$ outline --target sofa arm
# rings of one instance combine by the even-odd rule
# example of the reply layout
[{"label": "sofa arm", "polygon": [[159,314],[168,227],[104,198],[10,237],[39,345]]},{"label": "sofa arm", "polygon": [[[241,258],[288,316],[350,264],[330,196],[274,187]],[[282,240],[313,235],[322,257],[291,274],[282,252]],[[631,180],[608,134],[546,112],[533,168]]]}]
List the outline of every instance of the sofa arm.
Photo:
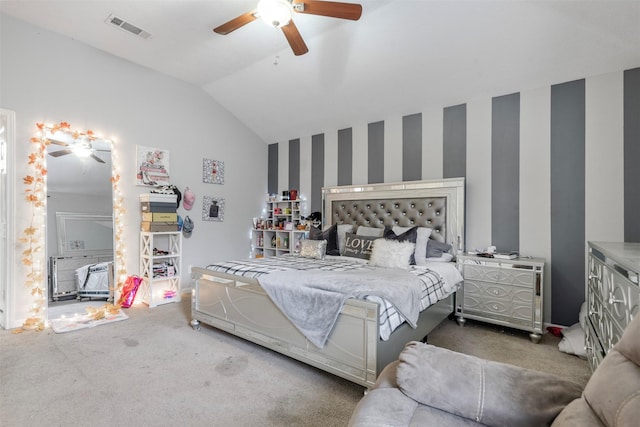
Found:
[{"label": "sofa arm", "polygon": [[409,342],[399,357],[400,361],[397,368],[397,382],[399,387],[406,395],[423,404],[488,425],[499,426],[532,426],[549,425],[563,408],[570,402],[580,396],[582,387],[572,382],[558,379],[549,374],[490,361],[417,342]]},{"label": "sofa arm", "polygon": [[396,388],[385,388],[373,389],[357,404],[352,415],[348,427],[395,426],[408,426],[418,405],[416,401],[408,397]]},{"label": "sofa arm", "polygon": [[398,388],[396,379],[397,375],[397,367],[399,362],[400,361],[396,360],[389,363],[381,372],[378,376],[374,385],[371,389],[386,388]]}]

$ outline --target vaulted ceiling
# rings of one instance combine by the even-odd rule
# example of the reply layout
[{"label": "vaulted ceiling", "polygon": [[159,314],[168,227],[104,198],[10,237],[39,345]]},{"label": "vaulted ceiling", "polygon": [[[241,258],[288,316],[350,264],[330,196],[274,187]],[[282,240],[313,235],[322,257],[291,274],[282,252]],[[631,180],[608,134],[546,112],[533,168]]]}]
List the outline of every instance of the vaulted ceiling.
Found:
[{"label": "vaulted ceiling", "polygon": [[[281,32],[256,21],[224,36],[213,33],[213,28],[256,7],[257,0],[73,1],[51,0],[14,1],[1,0],[0,11],[136,63],[196,85],[225,107],[268,143],[380,120],[392,114],[412,114],[428,108],[453,105],[481,96],[495,96],[599,74],[640,66],[640,0],[560,1],[361,0],[363,15],[357,22],[296,13],[295,22],[309,49],[304,56],[294,56]],[[112,13],[151,34],[146,40],[104,22]]]}]

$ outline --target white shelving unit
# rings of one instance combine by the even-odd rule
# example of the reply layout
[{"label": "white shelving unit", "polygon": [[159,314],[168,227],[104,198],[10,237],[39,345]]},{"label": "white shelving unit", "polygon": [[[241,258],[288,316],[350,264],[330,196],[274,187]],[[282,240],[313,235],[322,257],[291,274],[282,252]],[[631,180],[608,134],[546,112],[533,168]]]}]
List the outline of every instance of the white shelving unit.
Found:
[{"label": "white shelving unit", "polygon": [[308,236],[308,230],[297,230],[302,218],[300,208],[301,200],[285,200],[281,201],[273,201],[267,202],[267,215],[259,225],[260,228],[254,228],[251,233],[252,245],[252,257],[261,257],[276,256],[290,253],[299,253],[300,241]]},{"label": "white shelving unit", "polygon": [[143,280],[141,286],[143,302],[151,307],[181,301],[180,288],[182,232],[140,232],[140,274]]}]

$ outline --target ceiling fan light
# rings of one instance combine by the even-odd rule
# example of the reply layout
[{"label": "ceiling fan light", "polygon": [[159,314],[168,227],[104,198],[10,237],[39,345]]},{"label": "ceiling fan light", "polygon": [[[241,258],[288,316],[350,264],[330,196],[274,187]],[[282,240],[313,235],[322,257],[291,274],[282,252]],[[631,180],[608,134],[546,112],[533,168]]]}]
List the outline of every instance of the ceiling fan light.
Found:
[{"label": "ceiling fan light", "polygon": [[261,19],[268,25],[277,28],[287,25],[292,20],[292,5],[286,0],[260,0],[257,7],[258,13]]},{"label": "ceiling fan light", "polygon": [[72,148],[75,155],[81,158],[86,158],[90,156],[93,152],[94,151],[90,148],[84,145],[78,145]]}]

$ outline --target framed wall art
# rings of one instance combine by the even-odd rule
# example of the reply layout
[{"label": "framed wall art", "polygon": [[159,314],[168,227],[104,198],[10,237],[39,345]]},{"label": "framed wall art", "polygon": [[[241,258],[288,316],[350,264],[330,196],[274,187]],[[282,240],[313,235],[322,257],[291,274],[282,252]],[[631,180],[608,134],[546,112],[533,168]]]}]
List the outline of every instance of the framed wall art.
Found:
[{"label": "framed wall art", "polygon": [[225,168],[224,161],[209,159],[203,159],[203,183],[221,184],[220,185],[224,184],[224,178]]},{"label": "framed wall art", "polygon": [[220,197],[204,196],[203,199],[202,220],[207,221],[217,221],[221,222],[224,220],[225,206],[225,199]]},{"label": "framed wall art", "polygon": [[162,149],[143,146],[138,145],[136,153],[137,170],[137,185],[147,186],[170,185],[170,180],[169,163],[170,165],[169,151]]}]

